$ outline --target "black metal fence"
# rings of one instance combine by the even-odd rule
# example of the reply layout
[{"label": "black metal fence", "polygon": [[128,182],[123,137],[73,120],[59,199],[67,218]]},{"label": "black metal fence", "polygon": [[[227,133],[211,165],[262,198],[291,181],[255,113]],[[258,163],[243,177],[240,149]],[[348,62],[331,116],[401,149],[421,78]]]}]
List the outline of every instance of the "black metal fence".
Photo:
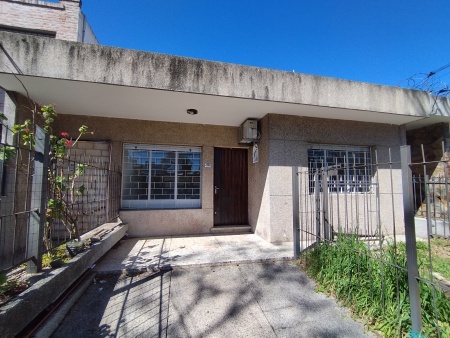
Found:
[{"label": "black metal fence", "polygon": [[[450,290],[450,239],[436,236],[429,222],[422,225],[415,215],[425,209],[429,220],[447,222],[448,214],[444,207],[437,208],[436,199],[447,197],[450,191],[446,176],[448,165],[446,159],[439,165],[444,168],[441,178],[438,173],[430,179],[426,177],[422,180],[413,179],[411,168],[418,165],[436,168],[436,163],[411,164],[407,146],[400,149],[389,149],[373,151],[372,160],[358,163],[350,161],[334,165],[325,164],[304,170],[293,167],[294,248],[307,270],[319,280],[320,284],[350,306],[359,314],[365,316],[372,325],[386,336],[399,337],[410,333],[412,337],[422,333],[429,337],[450,337],[450,301],[448,297]],[[365,188],[355,191],[354,186],[359,184],[357,178],[344,174],[356,171],[371,173],[370,177],[364,175],[360,182]],[[418,195],[419,183],[424,194]]]},{"label": "black metal fence", "polygon": [[25,146],[18,146],[21,135],[12,133],[6,126],[2,126],[2,133],[0,145],[0,178],[1,186],[0,209],[0,271],[6,271],[26,262],[32,265],[35,270],[39,270],[42,254],[74,237],[78,237],[119,216],[121,174],[117,168],[113,168],[110,163],[86,156],[66,156],[56,159],[49,157],[49,137],[39,128],[36,133],[36,146],[32,149]]}]

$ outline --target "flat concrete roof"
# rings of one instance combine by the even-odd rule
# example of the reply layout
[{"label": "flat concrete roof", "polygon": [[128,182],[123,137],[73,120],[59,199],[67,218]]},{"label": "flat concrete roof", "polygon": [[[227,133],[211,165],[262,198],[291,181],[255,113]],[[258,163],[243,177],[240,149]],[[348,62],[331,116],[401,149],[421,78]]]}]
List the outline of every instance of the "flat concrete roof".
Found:
[{"label": "flat concrete roof", "polygon": [[[436,105],[433,97],[425,92],[283,71],[153,53],[32,36],[6,32],[0,32],[1,49],[0,54],[0,86],[7,90],[26,94],[23,83],[32,99],[41,104],[54,103],[60,113],[164,121],[238,126],[248,117],[260,118],[269,113],[394,124],[402,124],[414,122],[429,124],[431,112],[433,119],[448,120],[450,115],[449,99],[445,99]],[[185,112],[190,108],[198,109],[199,115],[191,116]]]}]

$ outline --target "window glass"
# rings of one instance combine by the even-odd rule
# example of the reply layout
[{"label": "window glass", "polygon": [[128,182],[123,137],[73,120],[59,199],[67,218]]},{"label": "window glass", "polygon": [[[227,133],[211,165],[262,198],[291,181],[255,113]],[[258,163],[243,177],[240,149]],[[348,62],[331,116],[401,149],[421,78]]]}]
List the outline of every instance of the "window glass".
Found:
[{"label": "window glass", "polygon": [[197,147],[180,147],[133,145],[124,145],[123,170],[122,201],[122,208],[197,208],[201,206],[201,149]]},{"label": "window glass", "polygon": [[177,195],[178,199],[200,199],[200,153],[179,153],[178,156],[177,191]]},{"label": "window glass", "polygon": [[322,175],[325,173],[327,177],[328,191],[333,192],[370,192],[372,174],[371,163],[371,150],[367,147],[357,147],[326,146],[312,145],[308,151],[308,163],[310,175],[310,191],[314,193],[317,179],[321,190],[323,189],[323,182]]}]

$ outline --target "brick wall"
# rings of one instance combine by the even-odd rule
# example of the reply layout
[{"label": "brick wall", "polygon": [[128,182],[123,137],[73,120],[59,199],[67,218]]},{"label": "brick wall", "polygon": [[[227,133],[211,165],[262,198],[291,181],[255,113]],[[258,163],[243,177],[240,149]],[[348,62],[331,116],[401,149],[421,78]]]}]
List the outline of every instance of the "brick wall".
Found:
[{"label": "brick wall", "polygon": [[50,32],[56,33],[56,38],[65,40],[78,41],[79,19],[81,14],[80,7],[80,0],[62,0],[58,3],[54,3],[34,0],[2,0],[0,3],[0,25],[10,27],[20,28],[26,30]]},{"label": "brick wall", "polygon": [[91,163],[96,161],[104,163],[105,162],[110,162],[110,143],[106,141],[78,141],[70,150],[70,157],[83,162],[84,163]]}]

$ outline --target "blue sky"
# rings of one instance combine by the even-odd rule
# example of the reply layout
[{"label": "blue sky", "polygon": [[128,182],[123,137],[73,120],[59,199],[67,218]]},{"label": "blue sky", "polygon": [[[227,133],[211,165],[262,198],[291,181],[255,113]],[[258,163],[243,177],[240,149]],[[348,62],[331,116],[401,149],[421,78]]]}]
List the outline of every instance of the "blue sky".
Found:
[{"label": "blue sky", "polygon": [[[450,63],[450,35],[449,24],[450,2],[446,0],[324,0],[320,1],[218,0],[137,0],[131,1],[115,0],[83,0],[83,9],[100,43],[106,45],[233,63],[396,86],[400,85],[407,86],[406,79],[417,73],[427,73]],[[438,73],[443,81],[450,83],[450,67]]]}]

